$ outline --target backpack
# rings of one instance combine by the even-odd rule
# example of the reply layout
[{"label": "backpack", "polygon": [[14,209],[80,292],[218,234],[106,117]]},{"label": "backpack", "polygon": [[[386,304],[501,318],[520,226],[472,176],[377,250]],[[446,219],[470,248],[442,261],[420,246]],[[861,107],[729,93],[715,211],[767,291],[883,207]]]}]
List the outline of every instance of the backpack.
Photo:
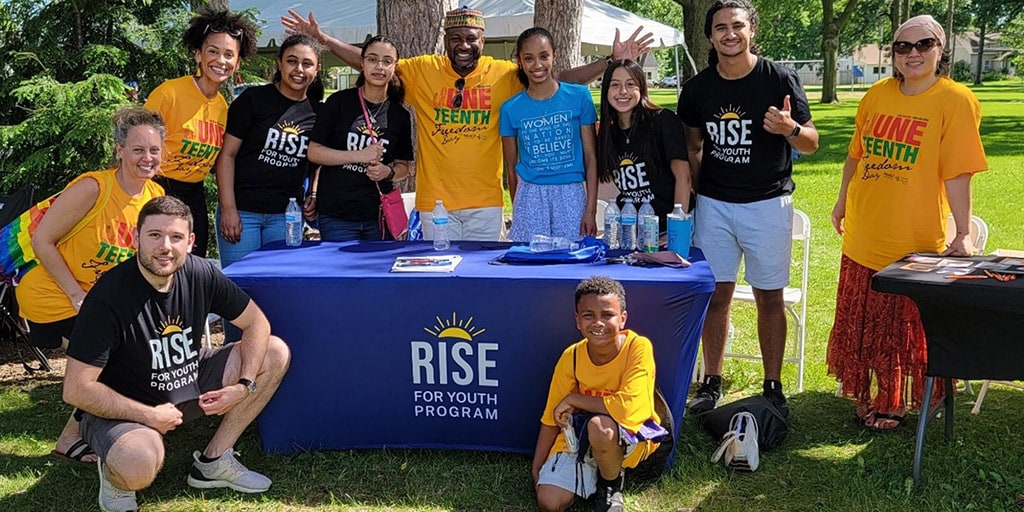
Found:
[{"label": "backpack", "polygon": [[[639,462],[635,468],[625,468],[625,474],[630,481],[634,480],[640,483],[647,483],[655,481],[666,472],[674,449],[676,434],[674,419],[670,408],[659,386],[655,386],[653,399],[655,411],[661,420],[655,427],[660,426],[658,435],[649,438],[653,441],[657,441],[658,445],[653,452]],[[572,355],[573,359],[573,375],[575,380],[577,360],[576,347],[574,346]],[[579,428],[586,423],[575,421]],[[648,428],[646,422],[642,429]],[[578,389],[580,382],[576,379]],[[592,416],[592,412],[585,415]],[[578,433],[576,437],[582,437]]]},{"label": "backpack", "polygon": [[749,413],[756,424],[757,439],[760,450],[765,451],[769,450],[780,444],[786,437],[788,433],[788,427],[787,420],[774,404],[766,397],[759,395],[755,395],[726,404],[698,416],[698,421],[704,430],[717,441],[721,441],[726,434],[732,430],[734,416],[740,413]]}]

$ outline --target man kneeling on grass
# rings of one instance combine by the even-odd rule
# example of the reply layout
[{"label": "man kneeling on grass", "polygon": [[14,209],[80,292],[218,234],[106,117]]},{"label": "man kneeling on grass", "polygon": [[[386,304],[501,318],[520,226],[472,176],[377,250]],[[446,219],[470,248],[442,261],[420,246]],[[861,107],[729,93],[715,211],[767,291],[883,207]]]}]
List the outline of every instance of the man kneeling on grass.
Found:
[{"label": "man kneeling on grass", "polygon": [[[187,421],[205,415],[223,415],[223,419],[206,448],[193,454],[194,462],[187,479],[189,486],[200,488],[228,487],[243,492],[255,493],[270,489],[270,479],[245,467],[235,457],[233,445],[274,394],[289,364],[289,349],[281,339],[271,335],[269,321],[250,298],[206,260],[189,254],[194,241],[191,211],[180,200],[168,196],[151,199],[140,211],[135,239],[136,255],[106,273],[85,298],[67,349],[68,358],[63,391],[64,400],[78,409],[82,436],[97,452],[100,482],[99,503],[104,511],[128,511],[138,509],[135,492],[151,485],[166,458],[162,436]],[[218,349],[200,348],[205,319],[210,312],[216,313],[243,331],[241,341]]]},{"label": "man kneeling on grass", "polygon": [[536,487],[538,506],[544,511],[565,511],[578,496],[585,498],[596,493],[594,511],[624,511],[621,489],[623,468],[633,468],[657,448],[657,443],[638,439],[636,434],[648,419],[658,423],[660,419],[654,409],[655,367],[652,344],[648,339],[624,328],[627,314],[624,288],[616,281],[603,277],[593,277],[581,282],[575,290],[576,325],[585,338],[567,348],[558,360],[552,378],[533,461],[532,473]]}]

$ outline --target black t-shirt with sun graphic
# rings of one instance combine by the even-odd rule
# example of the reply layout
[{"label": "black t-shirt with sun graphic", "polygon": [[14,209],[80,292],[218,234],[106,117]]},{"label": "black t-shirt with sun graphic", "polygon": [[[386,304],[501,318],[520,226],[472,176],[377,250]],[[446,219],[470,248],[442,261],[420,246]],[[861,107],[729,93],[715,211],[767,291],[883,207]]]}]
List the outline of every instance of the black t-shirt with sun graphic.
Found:
[{"label": "black t-shirt with sun graphic", "polygon": [[301,205],[303,194],[303,184],[309,170],[308,153],[309,134],[315,123],[316,115],[313,107],[308,100],[294,101],[281,94],[275,84],[247,89],[230,104],[225,131],[242,141],[235,158],[234,173],[235,200],[238,210],[264,214],[284,213],[290,197],[298,198]]},{"label": "black t-shirt with sun graphic", "polygon": [[158,292],[142,275],[135,255],[106,273],[89,292],[77,318],[67,351],[68,356],[87,364],[103,368],[98,379],[120,394],[148,405],[168,403],[180,404],[199,398],[199,356],[206,317],[212,312],[226,319],[235,319],[243,312],[249,301],[249,296],[205,259],[189,255],[185,265],[175,273],[170,292]]},{"label": "black t-shirt with sun graphic", "polygon": [[[380,194],[390,192],[393,186],[390,180],[380,180],[380,193],[372,181],[366,175],[366,164],[345,164],[336,166],[323,166],[320,172],[318,187],[317,212],[345,221],[377,221],[379,214]],[[329,148],[344,151],[358,151],[371,144],[371,138],[358,96],[358,88],[340,90],[329,97],[321,109],[310,139]],[[382,141],[386,151],[381,163],[389,164],[396,160],[413,161],[412,136],[410,114],[402,105],[388,101],[378,104],[367,101],[366,105],[371,121],[373,136]]]},{"label": "black t-shirt with sun graphic", "polygon": [[803,87],[795,71],[758,56],[754,69],[742,78],[731,80],[723,79],[713,65],[708,67],[684,83],[678,104],[678,115],[687,127],[700,129],[703,137],[702,157],[696,187],[700,194],[718,200],[733,203],[749,203],[793,193],[795,186],[792,177],[792,149],[785,136],[768,133],[763,127],[765,115],[771,105],[781,109],[785,96],[790,95],[791,118],[801,126],[811,120],[811,114]]},{"label": "black t-shirt with sun graphic", "polygon": [[[654,129],[650,134],[638,125],[629,130],[614,129],[611,133],[615,156],[620,163],[617,169],[613,169],[613,181],[619,191],[616,202],[621,210],[626,201],[632,201],[638,210],[644,200],[650,201],[659,218],[662,229],[664,229],[667,215],[673,210],[676,180],[669,163],[675,159],[687,161],[687,154],[682,125],[674,113],[666,109],[662,109],[655,114],[653,119]],[[653,161],[647,161],[644,143],[654,143]]]}]

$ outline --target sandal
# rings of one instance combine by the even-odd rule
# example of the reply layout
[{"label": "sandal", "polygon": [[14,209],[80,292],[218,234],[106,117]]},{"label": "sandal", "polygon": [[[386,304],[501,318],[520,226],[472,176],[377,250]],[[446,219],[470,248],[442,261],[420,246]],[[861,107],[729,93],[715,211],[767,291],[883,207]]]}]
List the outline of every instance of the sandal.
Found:
[{"label": "sandal", "polygon": [[90,455],[96,455],[95,451],[82,439],[80,439],[72,444],[66,452],[61,452],[55,449],[50,452],[52,456],[58,459],[66,461],[87,464],[94,464],[96,460],[90,461],[83,460]]},{"label": "sandal", "polygon": [[858,406],[851,418],[851,421],[855,424],[861,426],[867,426],[874,423],[877,412],[875,409],[865,406]]},{"label": "sandal", "polygon": [[[888,414],[876,412],[874,415],[874,421],[870,424],[866,424],[867,428],[874,433],[885,433],[893,431],[899,428],[903,423],[905,419],[905,415]],[[879,426],[879,422],[894,422],[893,425],[886,427]]]}]

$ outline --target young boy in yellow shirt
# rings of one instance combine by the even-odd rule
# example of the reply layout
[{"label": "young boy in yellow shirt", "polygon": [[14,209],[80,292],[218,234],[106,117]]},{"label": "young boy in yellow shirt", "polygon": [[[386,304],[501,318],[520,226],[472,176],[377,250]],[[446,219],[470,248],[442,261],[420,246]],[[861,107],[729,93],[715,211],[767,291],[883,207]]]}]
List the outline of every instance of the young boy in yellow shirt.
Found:
[{"label": "young boy in yellow shirt", "polygon": [[595,511],[623,511],[622,468],[633,468],[656,449],[657,443],[636,437],[640,427],[649,420],[659,423],[660,419],[654,409],[655,367],[652,344],[647,338],[625,329],[627,314],[624,288],[617,281],[604,277],[592,277],[580,283],[575,290],[576,324],[584,339],[568,347],[559,358],[552,377],[532,465],[532,475],[536,486],[538,505],[542,511],[565,511],[579,497],[586,498],[596,493]]}]

